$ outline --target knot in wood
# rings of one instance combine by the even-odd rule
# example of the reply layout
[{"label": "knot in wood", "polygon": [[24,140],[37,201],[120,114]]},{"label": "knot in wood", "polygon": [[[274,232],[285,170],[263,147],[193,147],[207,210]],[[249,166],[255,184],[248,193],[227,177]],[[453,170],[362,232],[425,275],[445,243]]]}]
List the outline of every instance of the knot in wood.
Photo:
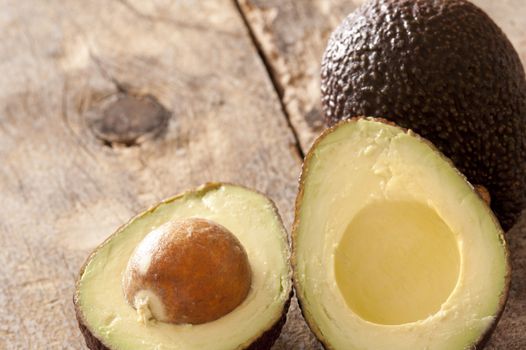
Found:
[{"label": "knot in wood", "polygon": [[125,94],[121,94],[115,99],[102,106],[101,111],[98,115],[92,122],[91,127],[95,135],[106,143],[110,144],[122,144],[128,146],[138,145],[146,137],[154,137],[160,134],[166,127],[170,114],[153,96],[136,96]]}]

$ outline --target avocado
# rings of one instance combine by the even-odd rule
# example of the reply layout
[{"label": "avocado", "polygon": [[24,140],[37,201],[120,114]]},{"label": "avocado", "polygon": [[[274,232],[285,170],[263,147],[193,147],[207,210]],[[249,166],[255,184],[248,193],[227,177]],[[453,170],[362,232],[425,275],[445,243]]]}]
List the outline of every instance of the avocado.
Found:
[{"label": "avocado", "polygon": [[327,125],[333,125],[340,120],[362,115],[386,118],[405,128],[410,128],[432,142],[438,147],[473,184],[482,185],[488,189],[492,199],[491,205],[505,231],[512,227],[526,204],[526,83],[524,70],[518,55],[503,32],[481,9],[465,0],[372,0],[365,3],[343,21],[330,37],[322,62],[321,79],[322,102]]},{"label": "avocado", "polygon": [[479,348],[488,337],[502,313],[508,292],[510,277],[508,253],[502,230],[489,207],[456,168],[432,144],[413,133],[380,120],[360,118],[344,121],[325,131],[315,142],[306,157],[301,175],[292,237],[293,251],[292,260],[295,289],[305,319],[320,341],[329,349],[362,350],[413,350],[417,349],[442,350]]},{"label": "avocado", "polygon": [[133,219],[119,229],[93,251],[82,268],[77,281],[74,303],[80,328],[90,349],[134,350],[149,349],[183,350],[202,349],[269,349],[277,338],[284,323],[290,300],[292,287],[287,236],[277,210],[271,201],[261,194],[236,185],[216,183],[210,183],[161,202]]}]

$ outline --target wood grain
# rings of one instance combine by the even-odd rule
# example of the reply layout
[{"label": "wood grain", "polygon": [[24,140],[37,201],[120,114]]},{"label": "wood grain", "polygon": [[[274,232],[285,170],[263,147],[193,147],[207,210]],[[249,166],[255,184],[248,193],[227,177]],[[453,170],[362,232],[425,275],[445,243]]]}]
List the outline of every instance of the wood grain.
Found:
[{"label": "wood grain", "polygon": [[[0,29],[3,35],[0,47],[0,195],[3,203],[0,220],[0,349],[82,349],[84,345],[73,314],[71,298],[78,269],[89,252],[120,225],[158,200],[207,181],[229,181],[256,188],[275,200],[288,228],[292,220],[292,208],[300,162],[293,133],[281,108],[279,99],[234,2],[228,0],[186,1],[94,0],[27,2],[7,0],[0,5]],[[319,98],[319,61],[328,35],[344,16],[357,5],[351,0],[268,1],[238,0],[271,70],[287,113],[304,150],[321,128]],[[515,270],[509,305],[490,346],[494,349],[526,349],[526,338],[521,330],[526,328],[526,220],[525,215],[509,236]],[[127,98],[154,98],[169,114],[166,124],[163,116],[158,123],[140,118],[137,128],[101,130],[97,126],[114,104]],[[479,0],[508,34],[526,62],[525,25],[520,19],[525,10],[521,0],[509,0],[497,3]],[[318,349],[294,303],[288,322],[274,349]]]},{"label": "wood grain", "polygon": [[[282,0],[237,0],[243,12],[279,88],[286,111],[304,152],[308,150],[314,139],[323,128],[320,95],[320,63],[330,32],[351,12],[365,0],[308,0],[304,1]],[[526,349],[526,266],[526,211],[521,219],[507,235],[512,257],[513,275],[510,295],[505,312],[487,348],[495,350],[519,350]],[[474,3],[486,11],[507,35],[519,54],[523,63],[526,64],[526,2],[522,0],[506,0],[502,1],[482,0],[473,0]]]},{"label": "wood grain", "polygon": [[[2,41],[0,49],[0,192],[2,203],[0,216],[0,349],[82,349],[84,343],[76,324],[71,300],[77,272],[89,252],[120,225],[158,200],[207,181],[229,181],[256,188],[276,201],[286,224],[290,227],[300,161],[291,131],[283,114],[277,96],[234,3],[226,0],[218,1],[67,1],[23,2],[8,0],[1,4],[0,26]],[[121,96],[152,96],[169,111],[170,117],[160,132],[147,133],[152,128],[143,122],[125,132],[135,132],[129,148],[117,141],[128,139],[93,134],[93,122]],[[275,348],[291,350],[295,335],[284,332]],[[146,135],[137,135],[143,129]]]}]

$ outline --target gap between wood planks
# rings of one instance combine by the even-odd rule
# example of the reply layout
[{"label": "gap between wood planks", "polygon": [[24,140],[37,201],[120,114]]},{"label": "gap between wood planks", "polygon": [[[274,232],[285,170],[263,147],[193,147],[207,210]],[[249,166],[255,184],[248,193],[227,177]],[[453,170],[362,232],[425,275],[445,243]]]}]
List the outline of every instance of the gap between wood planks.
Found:
[{"label": "gap between wood planks", "polygon": [[277,95],[280,105],[281,110],[286,119],[287,124],[294,138],[294,146],[302,161],[305,155],[299,140],[298,134],[291,121],[290,116],[284,102],[284,89],[272,72],[272,66],[265,55],[264,50],[260,42],[256,36],[251,25],[241,7],[238,0],[232,0],[246,28],[252,43],[256,51],[264,66],[266,72]]}]

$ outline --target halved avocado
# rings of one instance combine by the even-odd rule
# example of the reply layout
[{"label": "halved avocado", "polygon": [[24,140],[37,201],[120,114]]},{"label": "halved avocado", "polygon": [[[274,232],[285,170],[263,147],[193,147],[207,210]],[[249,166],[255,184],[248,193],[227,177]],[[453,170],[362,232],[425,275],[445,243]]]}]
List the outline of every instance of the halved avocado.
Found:
[{"label": "halved avocado", "polygon": [[443,155],[428,142],[411,132],[378,120],[363,118],[340,123],[323,133],[311,148],[304,163],[300,183],[293,234],[293,257],[294,283],[304,316],[313,331],[326,348],[353,350],[455,350],[479,348],[489,335],[503,310],[509,288],[510,272],[507,250],[502,230],[492,212],[474,189]]},{"label": "halved avocado", "polygon": [[[290,299],[292,285],[286,232],[276,209],[272,202],[263,195],[239,186],[215,183],[209,184],[166,200],[134,218],[106,240],[89,256],[78,278],[74,300],[78,322],[90,349],[138,350],[143,349],[183,350],[200,349],[267,349],[271,347],[283,326]],[[157,231],[168,223],[189,218],[199,218],[200,223],[213,222],[234,235],[246,252],[251,270],[251,286],[247,296],[240,304],[227,314],[215,320],[198,324],[178,324],[153,320],[141,322],[140,312],[128,304],[122,287],[124,275],[131,256],[136,253],[136,248],[149,233]]]}]

